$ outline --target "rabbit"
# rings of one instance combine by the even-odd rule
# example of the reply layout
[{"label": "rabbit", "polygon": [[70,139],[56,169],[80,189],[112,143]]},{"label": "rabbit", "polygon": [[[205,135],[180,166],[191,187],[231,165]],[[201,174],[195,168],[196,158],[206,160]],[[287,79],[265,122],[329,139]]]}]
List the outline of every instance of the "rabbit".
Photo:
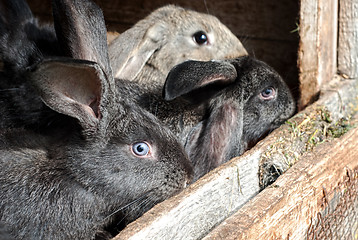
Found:
[{"label": "rabbit", "polygon": [[[63,38],[60,44],[69,57],[57,57],[45,58],[31,66],[25,72],[25,81],[32,86],[43,102],[60,117],[64,124],[53,126],[42,132],[19,127],[0,129],[0,222],[4,224],[15,239],[93,239],[97,237],[110,238],[119,219],[130,222],[158,203],[182,190],[192,179],[193,169],[183,148],[174,135],[153,116],[123,95],[121,89],[114,80],[109,63],[104,20],[102,12],[95,3],[89,0],[52,0],[54,14],[56,33]],[[16,0],[19,5],[23,1]]]},{"label": "rabbit", "polygon": [[140,21],[131,28],[122,33],[109,44],[109,53],[110,61],[114,74],[115,78],[128,80],[146,84],[154,90],[161,91],[168,73],[171,68],[180,63],[186,60],[200,60],[205,61],[213,59],[218,59],[233,58],[247,55],[247,51],[237,37],[223,24],[215,17],[211,15],[189,10],[173,5],[167,5],[154,11],[148,16]]},{"label": "rabbit", "polygon": [[[185,148],[194,166],[194,179],[197,179],[209,171],[232,158],[240,155],[258,141],[266,134],[279,126],[295,113],[296,106],[295,101],[288,87],[279,74],[272,68],[263,62],[248,56],[244,56],[232,60],[212,61],[188,61],[181,64],[172,69],[167,77],[163,91],[164,98],[169,101],[183,99],[192,103],[202,103],[197,112],[203,118],[199,121],[194,122],[190,119],[196,115],[192,112],[186,116],[185,112],[175,116],[177,121],[173,122],[173,117],[167,117],[163,115],[157,116],[173,129],[183,129],[183,121],[190,123],[184,126],[184,130],[176,131],[181,136],[184,132]],[[186,129],[189,125],[190,133]],[[204,114],[201,108],[205,109]],[[194,119],[198,119],[197,115]]]},{"label": "rabbit", "polygon": [[266,134],[279,126],[295,112],[296,107],[294,99],[287,85],[276,71],[265,63],[249,56],[244,56],[234,59],[207,61],[186,61],[175,66],[169,73],[166,79],[162,94],[158,95],[150,89],[132,83],[128,88],[128,81],[116,79],[116,84],[126,89],[126,95],[144,108],[151,112],[174,132],[184,146],[194,167],[194,182],[211,170],[234,157],[242,155],[244,151],[250,148]]}]

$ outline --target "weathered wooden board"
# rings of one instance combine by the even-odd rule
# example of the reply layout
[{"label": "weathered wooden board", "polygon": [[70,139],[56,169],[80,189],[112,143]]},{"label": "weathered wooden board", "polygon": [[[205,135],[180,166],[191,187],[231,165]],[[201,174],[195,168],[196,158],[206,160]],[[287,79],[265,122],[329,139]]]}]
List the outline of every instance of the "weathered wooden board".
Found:
[{"label": "weathered wooden board", "polygon": [[[274,184],[261,192],[232,216],[227,219],[203,239],[304,239],[309,238],[314,239],[314,231],[321,223],[324,217],[334,213],[338,206],[337,202],[341,201],[348,209],[343,217],[339,214],[334,218],[327,220],[326,225],[335,226],[336,230],[329,235],[321,230],[321,236],[332,236],[328,239],[346,239],[356,233],[357,229],[354,224],[357,219],[358,209],[358,196],[345,196],[348,187],[358,189],[358,131],[357,126],[339,138],[318,144],[314,151],[309,151],[300,156],[297,163],[278,179]],[[317,106],[326,106],[337,117],[347,116],[355,113],[355,125],[357,125],[358,119],[357,113],[358,109],[358,82],[353,80],[341,80],[337,85],[344,85],[337,88],[326,88],[326,93],[321,100],[304,111],[311,112]],[[346,198],[353,202],[345,202]],[[331,232],[333,229],[325,229]],[[340,222],[343,218],[345,221]]]},{"label": "weathered wooden board", "polygon": [[340,0],[339,25],[339,39],[338,62],[338,69],[341,73],[346,75],[350,78],[354,78],[358,77],[358,0]]},{"label": "weathered wooden board", "polygon": [[302,109],[315,100],[316,100],[322,86],[331,79],[336,72],[337,44],[338,3],[338,0],[301,0],[300,19],[300,41],[298,54],[299,70],[300,94],[299,109]]},{"label": "weathered wooden board", "polygon": [[156,239],[161,240],[168,239],[199,239],[203,237],[215,226],[233,213],[259,191],[258,172],[259,159],[260,151],[245,155],[239,160],[234,160],[227,164],[220,167],[195,183],[178,195],[158,205],[121,231],[114,239]]},{"label": "weathered wooden board", "polygon": [[[357,188],[358,180],[358,129],[354,129],[341,138],[337,139],[333,142],[319,146],[315,151],[306,155],[304,161],[299,162],[276,181],[274,187],[267,188],[230,218],[226,220],[206,237],[204,239],[294,239],[305,239],[311,226],[317,223],[319,214],[327,208],[327,203],[330,203],[337,194],[343,195],[346,188],[345,182],[352,181],[349,186]],[[349,233],[342,232],[340,233],[336,232],[331,234],[332,238],[328,239],[346,239],[358,230],[352,226],[356,217],[353,215],[348,223],[332,222],[337,220],[333,219],[331,224],[342,224],[339,229],[345,229]],[[352,203],[348,203],[354,206],[347,213],[351,212],[358,214],[358,197],[354,197]],[[348,175],[347,176],[347,172],[352,172]]]}]

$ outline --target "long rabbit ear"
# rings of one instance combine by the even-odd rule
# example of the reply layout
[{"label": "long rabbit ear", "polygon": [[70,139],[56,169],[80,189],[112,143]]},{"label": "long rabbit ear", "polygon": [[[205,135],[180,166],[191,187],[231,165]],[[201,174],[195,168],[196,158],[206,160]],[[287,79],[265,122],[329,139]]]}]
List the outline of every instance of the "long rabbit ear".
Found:
[{"label": "long rabbit ear", "polygon": [[106,76],[101,67],[97,63],[81,60],[76,60],[66,59],[47,60],[36,65],[35,69],[30,74],[30,78],[33,84],[37,89],[45,104],[55,111],[78,119],[84,129],[92,128],[96,129],[103,113],[101,112],[100,105],[102,98],[102,84],[107,81]]},{"label": "long rabbit ear", "polygon": [[193,163],[195,172],[194,175],[195,180],[199,178],[205,174],[233,157],[237,156],[243,152],[244,148],[242,140],[243,128],[243,104],[240,99],[225,101],[221,104],[220,97],[217,102],[213,104],[213,108],[210,113],[208,118],[194,127],[188,136],[185,145],[185,149]]},{"label": "long rabbit ear", "polygon": [[[109,62],[108,53],[106,29],[104,18],[101,9],[94,3],[90,0],[52,0],[55,26],[59,41],[63,48],[71,58],[80,59],[96,62],[102,69],[104,76],[98,75],[97,81],[102,84],[93,84],[90,86],[100,86],[96,91],[95,97],[98,101],[98,108],[99,113],[95,121],[102,117],[102,123],[106,124],[107,114],[115,114],[111,112],[116,108],[115,103],[115,98],[117,98],[115,84]],[[62,65],[59,70],[53,69],[59,73],[66,68]],[[82,73],[86,75],[84,68],[80,68]],[[98,73],[102,71],[95,68]],[[75,73],[77,68],[72,68]],[[44,65],[45,69],[50,65]],[[65,67],[70,71],[71,67]],[[87,118],[91,124],[91,118]],[[52,74],[54,78],[57,75]],[[73,117],[79,118],[78,115]],[[82,116],[88,117],[87,114]],[[91,71],[93,67],[88,70]]]},{"label": "long rabbit ear", "polygon": [[110,61],[114,72],[114,77],[120,79],[133,80],[142,69],[148,60],[153,54],[156,51],[160,49],[165,42],[165,36],[168,35],[169,28],[166,23],[161,21],[150,26],[145,27],[141,25],[132,28],[123,33],[113,41],[109,46]]},{"label": "long rabbit ear", "polygon": [[238,76],[235,67],[228,61],[209,61],[205,62],[199,61],[194,61],[190,60],[176,66],[169,72],[163,90],[163,96],[165,100],[172,100],[180,96],[192,101],[200,102],[201,95],[205,95],[206,100],[211,98],[214,94],[218,93],[221,89],[234,82]]},{"label": "long rabbit ear", "polygon": [[109,76],[111,75],[111,70],[109,62],[105,21],[101,9],[93,2],[89,0],[52,0],[55,29],[61,46],[69,57],[96,62],[100,65]]}]

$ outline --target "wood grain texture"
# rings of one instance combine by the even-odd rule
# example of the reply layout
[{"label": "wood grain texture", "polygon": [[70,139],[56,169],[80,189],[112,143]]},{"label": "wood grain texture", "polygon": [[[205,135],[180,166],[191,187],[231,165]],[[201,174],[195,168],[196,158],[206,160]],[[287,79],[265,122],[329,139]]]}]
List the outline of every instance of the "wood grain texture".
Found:
[{"label": "wood grain texture", "polygon": [[258,151],[252,154],[249,154],[222,166],[216,169],[195,183],[178,195],[158,205],[121,231],[113,240],[126,239],[156,239],[160,240],[171,239],[199,239],[205,236],[215,226],[233,213],[259,191],[258,174],[258,164],[260,157],[260,152]]},{"label": "wood grain texture", "polygon": [[326,208],[324,201],[331,202],[336,194],[342,194],[346,188],[339,186],[346,181],[347,171],[354,171],[357,177],[358,171],[358,129],[354,129],[341,138],[333,142],[319,146],[315,152],[307,154],[304,161],[299,162],[276,181],[274,187],[267,188],[230,218],[226,220],[206,237],[204,239],[304,239],[311,224],[318,214]]},{"label": "wood grain texture", "polygon": [[300,19],[300,41],[298,53],[300,92],[301,96],[298,105],[299,109],[302,109],[316,100],[323,85],[331,80],[336,72],[337,61],[336,63],[337,42],[338,2],[335,0],[301,0]]},{"label": "wood grain texture", "polygon": [[340,0],[339,25],[339,38],[338,61],[338,70],[342,73],[346,75],[351,78],[358,78],[358,0]]},{"label": "wood grain texture", "polygon": [[[336,236],[328,239],[345,239],[356,231],[355,223],[356,215],[351,213],[358,213],[358,197],[348,197],[344,195],[348,186],[358,188],[358,132],[357,126],[343,136],[334,140],[321,143],[312,151],[308,151],[299,157],[299,161],[276,181],[272,186],[265,189],[217,227],[203,239],[313,239],[308,237],[315,236],[320,232],[320,236]],[[327,87],[323,96],[319,101],[305,110],[308,114],[317,106],[325,106],[335,114],[331,117],[348,116],[355,113],[356,124],[358,119],[357,113],[358,109],[358,82],[342,80],[337,83],[332,84],[331,88]],[[317,230],[325,217],[326,219],[325,225],[339,230],[330,235]],[[345,211],[345,222],[338,222],[343,219],[340,213],[345,206],[350,211]],[[335,214],[336,218],[329,217]],[[350,202],[345,202],[347,198]]]}]

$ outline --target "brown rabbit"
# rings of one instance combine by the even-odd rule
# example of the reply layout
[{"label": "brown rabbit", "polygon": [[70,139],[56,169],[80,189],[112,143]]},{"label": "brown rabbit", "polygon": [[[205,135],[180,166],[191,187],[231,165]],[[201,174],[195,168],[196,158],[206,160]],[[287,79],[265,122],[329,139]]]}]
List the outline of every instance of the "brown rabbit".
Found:
[{"label": "brown rabbit", "polygon": [[117,78],[146,83],[154,88],[161,89],[164,84],[167,75],[172,67],[186,60],[198,60],[205,61],[213,59],[220,59],[233,58],[247,55],[247,52],[237,37],[223,24],[214,16],[197,12],[172,5],[168,5],[158,9],[113,40],[109,46],[109,53],[110,61],[115,77]]}]

